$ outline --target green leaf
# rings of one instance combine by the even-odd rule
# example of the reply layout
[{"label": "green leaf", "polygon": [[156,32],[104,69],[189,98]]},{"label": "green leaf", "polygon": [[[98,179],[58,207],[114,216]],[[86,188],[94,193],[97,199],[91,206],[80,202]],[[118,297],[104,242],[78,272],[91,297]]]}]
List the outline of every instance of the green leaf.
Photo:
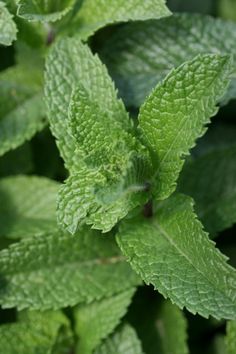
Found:
[{"label": "green leaf", "polygon": [[106,67],[102,64],[97,56],[92,54],[88,46],[84,45],[77,38],[67,38],[59,41],[55,44],[47,57],[45,79],[46,83],[45,90],[45,96],[48,109],[51,130],[56,138],[60,153],[64,160],[66,167],[72,170],[76,164],[80,163],[76,157],[75,152],[77,148],[77,144],[75,139],[70,133],[68,126],[68,109],[72,91],[78,87],[79,82],[88,93],[91,101],[98,105],[103,112],[107,112],[111,118],[122,126],[126,130],[131,130],[131,123],[125,110],[123,103],[117,99],[117,94],[113,83],[107,72]]},{"label": "green leaf", "polygon": [[43,177],[29,176],[25,176],[13,176],[0,179],[0,236],[4,236],[16,238],[28,237],[34,235],[47,231],[47,232],[57,230],[56,215],[56,203],[57,195],[60,185],[59,183]]},{"label": "green leaf", "polygon": [[143,354],[142,347],[141,349],[141,344],[135,332],[135,331],[130,325],[126,324],[118,330],[106,340],[104,342],[97,350],[95,350],[94,354],[122,354],[126,353],[133,354]]},{"label": "green leaf", "polygon": [[17,29],[14,20],[13,22],[13,17],[9,12],[4,2],[0,0],[0,44],[8,46],[12,44],[12,42],[16,40]]},{"label": "green leaf", "polygon": [[226,19],[235,21],[236,19],[236,14],[235,16],[236,10],[236,5],[234,1],[235,0],[219,0],[218,3],[218,9],[220,17],[222,17]]},{"label": "green leaf", "polygon": [[42,73],[40,68],[34,69],[31,67],[17,65],[2,72],[0,76],[0,156],[12,149],[14,149],[21,145],[27,140],[31,139],[36,133],[44,128],[46,124],[44,103],[41,91],[41,77]]},{"label": "green leaf", "polygon": [[182,311],[168,301],[163,301],[157,316],[155,324],[159,333],[160,341],[160,345],[161,349],[159,353],[162,354],[187,354],[189,353],[187,345],[187,322]]},{"label": "green leaf", "polygon": [[171,13],[165,5],[166,0],[146,0],[145,3],[140,0],[131,0],[127,1],[121,0],[112,3],[108,0],[98,0],[95,2],[92,0],[84,0],[72,25],[71,31],[76,32],[82,39],[86,39],[96,32],[99,29],[107,25],[115,23],[139,20],[143,21],[149,19],[158,19],[162,17],[169,16]]},{"label": "green leaf", "polygon": [[197,220],[193,210],[191,198],[181,195],[175,195],[158,204],[156,208],[155,216],[151,219],[143,221],[140,217],[123,223],[117,237],[118,244],[133,268],[147,284],[152,284],[159,292],[181,308],[185,307],[192,313],[198,313],[204,317],[212,316],[216,318],[236,319],[236,270],[227,264],[227,258],[216,249],[214,243],[208,239],[207,234],[203,231],[201,223]]},{"label": "green leaf", "polygon": [[191,61],[185,63],[170,73],[163,82],[159,84],[147,99],[140,110],[139,118],[140,128],[143,135],[143,140],[149,148],[153,158],[153,164],[156,171],[152,179],[154,195],[159,199],[165,199],[176,189],[176,181],[183,166],[184,162],[184,157],[189,154],[189,151],[195,144],[196,139],[202,136],[206,130],[206,124],[210,122],[210,117],[214,116],[218,111],[216,103],[226,90],[231,67],[231,62],[228,56],[210,55],[199,55]]},{"label": "green leaf", "polygon": [[60,1],[52,0],[36,0],[32,1],[28,0],[20,0],[18,3],[18,8],[17,15],[29,21],[55,22],[55,21],[59,20],[69,12],[72,8],[74,4],[75,0],[58,0]]},{"label": "green leaf", "polygon": [[68,320],[66,318],[61,312],[44,312],[42,313],[33,311],[22,314],[21,313],[19,322],[4,325],[0,325],[0,346],[5,354],[42,354],[51,353],[53,347],[59,333],[59,330],[69,326]]},{"label": "green leaf", "polygon": [[[159,81],[163,79],[172,69],[193,58],[200,53],[205,54],[213,53],[224,54],[228,53],[236,55],[235,45],[236,37],[236,24],[207,16],[195,14],[174,14],[173,16],[157,21],[152,21],[132,23],[118,29],[105,43],[101,51],[102,59],[108,67],[110,74],[114,79],[121,95],[127,105],[132,106],[139,107]],[[236,63],[234,59],[234,69],[230,98],[236,98]],[[199,1],[193,3],[198,5]]]},{"label": "green leaf", "polygon": [[179,185],[178,189],[182,192],[187,194],[193,197],[196,203],[196,211],[200,219],[208,232],[213,236],[219,232],[233,225],[236,221],[236,192],[235,188],[236,174],[235,156],[236,152],[236,144],[229,144],[228,146],[218,147],[222,140],[218,140],[214,148],[209,150],[186,163],[180,177]]},{"label": "green leaf", "polygon": [[102,340],[112,333],[115,327],[119,324],[120,320],[125,314],[130,303],[134,293],[134,289],[130,289],[110,298],[104,299],[99,302],[98,301],[88,305],[82,305],[75,310],[76,329],[76,333],[79,338],[78,348],[77,346],[78,353],[85,354],[91,354],[95,348],[99,345]]},{"label": "green leaf", "polygon": [[227,324],[227,333],[225,341],[226,343],[226,349],[227,347],[226,353],[229,354],[235,354],[236,350],[236,321],[229,321]]},{"label": "green leaf", "polygon": [[42,234],[21,241],[0,252],[0,303],[3,308],[16,307],[20,310],[26,308],[43,310],[48,309],[56,309],[85,302],[89,302],[113,295],[139,284],[140,280],[132,270],[120,253],[112,236],[103,237],[95,232],[84,228],[74,236],[59,231],[53,234]]}]

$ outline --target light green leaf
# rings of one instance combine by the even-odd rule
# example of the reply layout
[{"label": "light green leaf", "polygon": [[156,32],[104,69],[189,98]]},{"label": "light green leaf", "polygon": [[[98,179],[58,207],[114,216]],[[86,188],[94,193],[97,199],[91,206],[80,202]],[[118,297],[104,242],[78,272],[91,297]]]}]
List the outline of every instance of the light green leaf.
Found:
[{"label": "light green leaf", "polygon": [[14,21],[13,20],[13,16],[11,15],[6,7],[5,3],[2,1],[0,1],[0,44],[6,45],[7,46],[11,45],[14,40],[16,40],[17,29]]},{"label": "light green leaf", "polygon": [[231,226],[236,222],[236,166],[235,162],[236,148],[236,144],[230,144],[227,146],[219,148],[221,141],[220,138],[214,148],[209,150],[186,163],[180,177],[179,186],[180,191],[193,197],[196,203],[196,211],[207,231],[213,236],[219,232]]},{"label": "light green leaf", "polygon": [[102,64],[97,56],[92,54],[88,46],[84,45],[76,38],[68,38],[58,41],[53,47],[47,58],[45,80],[46,82],[45,93],[51,129],[57,140],[58,147],[67,167],[71,170],[80,163],[75,153],[77,146],[76,140],[70,133],[70,129],[68,129],[68,109],[72,92],[77,86],[79,82],[88,93],[90,98],[102,111],[107,113],[111,118],[122,126],[126,130],[131,130],[131,124],[129,120],[123,104],[120,100],[117,100],[117,94],[113,83],[107,72],[106,67]]},{"label": "light green leaf", "polygon": [[[162,80],[172,69],[193,58],[200,53],[205,54],[211,53],[232,54],[236,55],[235,43],[236,39],[236,24],[207,16],[195,14],[175,14],[167,18],[156,21],[152,21],[132,23],[120,28],[105,42],[104,47],[101,52],[102,59],[108,67],[110,74],[114,79],[121,95],[127,105],[139,107],[144,101],[147,96],[156,85],[158,81]],[[229,98],[236,98],[236,63],[234,59],[234,70],[232,78],[231,92]],[[193,4],[198,6],[199,0]]]},{"label": "light green leaf", "polygon": [[[60,330],[66,327],[69,327],[69,322],[63,314],[59,312],[44,312],[42,313],[33,311],[22,314],[20,314],[20,320],[15,323],[0,325],[0,347],[4,350],[4,354],[50,354]],[[72,337],[72,336],[68,331],[68,334]]]},{"label": "light green leaf", "polygon": [[104,299],[99,302],[98,301],[88,305],[82,305],[75,310],[75,317],[76,325],[75,329],[77,334],[79,338],[78,347],[77,346],[78,353],[85,354],[91,354],[95,348],[99,345],[101,341],[109,335],[119,323],[121,318],[124,316],[131,301],[132,297],[134,293],[134,289],[130,289],[110,298]]},{"label": "light green leaf", "polygon": [[85,228],[74,236],[59,231],[53,234],[42,234],[21,241],[0,252],[0,303],[4,309],[16,306],[19,310],[26,308],[43,310],[48,309],[56,309],[85,302],[88,303],[102,298],[111,296],[139,284],[140,280],[132,270],[120,253],[114,241],[112,235],[104,237],[97,233]]},{"label": "light green leaf", "polygon": [[158,19],[162,17],[169,16],[171,13],[165,5],[166,0],[145,0],[145,2],[138,0],[131,0],[127,1],[121,0],[113,2],[112,3],[108,0],[97,0],[96,2],[92,0],[84,0],[72,25],[69,31],[73,31],[83,39],[87,39],[99,29],[109,24],[139,20],[143,21],[149,19]]},{"label": "light green leaf", "polygon": [[218,3],[219,16],[229,20],[231,20],[235,21],[236,19],[236,4],[234,0],[219,0]]},{"label": "light green leaf", "polygon": [[36,0],[32,1],[28,0],[20,0],[18,3],[18,8],[17,15],[27,20],[31,21],[54,22],[59,20],[69,12],[73,7],[75,0]]},{"label": "light green leaf", "polygon": [[152,179],[154,195],[159,199],[165,199],[176,189],[176,181],[184,163],[184,157],[189,154],[189,151],[195,144],[196,139],[202,136],[206,130],[206,124],[210,122],[210,117],[214,116],[218,111],[216,103],[226,90],[231,69],[231,62],[228,56],[210,55],[199,55],[191,61],[185,63],[170,73],[163,82],[159,84],[147,99],[140,110],[139,118],[140,128],[143,135],[143,139],[145,143],[149,148],[153,158],[153,164],[156,171]]},{"label": "light green leaf", "polygon": [[229,321],[227,324],[227,333],[225,341],[226,343],[226,353],[229,354],[235,354],[236,350],[236,321]]},{"label": "light green leaf", "polygon": [[125,325],[119,329],[112,335],[107,339],[104,342],[97,350],[95,350],[94,354],[125,354],[123,353],[132,354],[143,354],[141,344],[135,332],[135,330],[129,325],[127,324]]},{"label": "light green leaf", "polygon": [[123,223],[117,238],[118,243],[122,251],[135,270],[147,284],[152,284],[159,292],[181,308],[185,307],[192,313],[198,313],[204,317],[212,316],[218,319],[236,319],[236,270],[227,264],[227,258],[216,249],[214,243],[208,239],[207,234],[203,231],[201,223],[197,220],[192,208],[192,200],[188,197],[181,195],[174,195],[165,201],[158,204],[153,219],[143,220],[139,217]]},{"label": "light green leaf", "polygon": [[43,177],[29,176],[25,176],[13,176],[0,179],[0,236],[4,236],[16,238],[27,237],[35,235],[47,231],[47,232],[57,230],[56,215],[56,203],[57,195],[60,185],[59,183]]},{"label": "light green leaf", "polygon": [[160,342],[160,354],[187,354],[189,353],[187,345],[187,322],[182,311],[177,307],[168,301],[163,301],[157,316],[156,321],[156,327],[159,334]]},{"label": "light green leaf", "polygon": [[28,68],[25,66],[18,65],[1,72],[0,79],[0,156],[12,149],[14,149],[21,145],[27,140],[31,139],[36,133],[44,128],[46,124],[45,111],[41,87],[42,73],[38,67],[35,71],[32,67]]}]

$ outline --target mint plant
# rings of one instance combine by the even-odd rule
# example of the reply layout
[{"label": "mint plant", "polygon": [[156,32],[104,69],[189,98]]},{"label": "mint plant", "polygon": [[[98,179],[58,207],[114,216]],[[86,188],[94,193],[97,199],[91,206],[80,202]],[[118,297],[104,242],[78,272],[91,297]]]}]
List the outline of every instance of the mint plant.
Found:
[{"label": "mint plant", "polygon": [[[0,309],[0,353],[39,354],[142,354],[188,354],[193,353],[236,354],[236,286],[234,226],[236,219],[235,123],[232,116],[235,109],[236,89],[235,47],[236,24],[225,19],[229,4],[219,0],[217,17],[202,14],[171,12],[182,8],[178,3],[155,0],[110,1],[106,0],[24,1],[0,1],[0,38],[2,58],[0,65]],[[199,11],[207,12],[198,2]],[[187,9],[195,6],[190,0]]]}]

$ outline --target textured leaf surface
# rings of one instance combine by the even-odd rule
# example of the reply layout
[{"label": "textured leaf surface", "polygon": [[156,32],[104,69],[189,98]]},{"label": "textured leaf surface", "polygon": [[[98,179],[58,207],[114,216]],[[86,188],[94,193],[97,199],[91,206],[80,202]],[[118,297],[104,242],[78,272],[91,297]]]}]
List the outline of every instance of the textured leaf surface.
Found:
[{"label": "textured leaf surface", "polygon": [[109,297],[136,285],[141,282],[121,255],[112,237],[104,237],[90,230],[82,229],[79,234],[74,236],[58,232],[54,234],[45,234],[35,237],[25,239],[18,243],[11,246],[7,249],[0,252],[0,302],[4,308],[8,308],[17,306],[18,309],[28,308],[33,309],[55,309],[68,306],[72,306],[79,303],[88,302],[99,300],[104,297]]},{"label": "textured leaf surface", "polygon": [[131,1],[118,0],[112,3],[108,0],[97,0],[96,2],[92,0],[84,0],[72,27],[74,31],[76,31],[82,39],[86,39],[94,33],[94,32],[108,24],[138,20],[145,20],[154,18],[157,19],[171,14],[165,4],[165,0],[145,0],[145,2],[138,0],[129,0]]},{"label": "textured leaf surface", "polygon": [[16,40],[17,29],[12,17],[13,17],[9,12],[4,2],[0,1],[0,44],[6,45],[7,46],[11,45],[14,40]]},{"label": "textured leaf surface", "polygon": [[45,91],[46,101],[48,108],[49,117],[51,129],[57,140],[58,146],[67,168],[72,169],[74,165],[78,162],[74,153],[77,147],[75,139],[70,133],[70,129],[68,129],[68,109],[72,92],[77,86],[79,82],[88,93],[91,100],[100,107],[102,111],[107,113],[111,117],[125,129],[128,130],[132,127],[123,104],[120,100],[117,100],[117,93],[104,65],[102,64],[97,56],[92,54],[88,47],[75,38],[68,38],[58,41],[47,58],[45,79],[46,83]]},{"label": "textured leaf surface", "polygon": [[18,4],[18,13],[17,11],[18,16],[22,17],[27,20],[32,21],[53,22],[59,20],[71,10],[75,0],[36,0],[32,1],[28,0],[20,0]]},{"label": "textured leaf surface", "polygon": [[0,156],[12,149],[14,149],[33,137],[35,133],[43,129],[46,124],[44,103],[41,91],[41,73],[40,69],[27,68],[23,66],[18,65],[7,70],[1,73],[0,78]]},{"label": "textured leaf surface", "polygon": [[[173,68],[178,66],[187,60],[190,60],[200,53],[224,53],[236,54],[235,46],[236,36],[236,24],[207,16],[194,14],[174,14],[173,16],[156,21],[140,22],[128,24],[115,32],[105,44],[102,50],[102,57],[115,81],[121,96],[128,105],[139,107],[159,81],[163,79]],[[234,70],[230,96],[228,98],[236,98],[236,65],[234,62]]]},{"label": "textured leaf surface", "polygon": [[60,328],[69,325],[65,316],[59,312],[47,312],[41,313],[33,311],[20,316],[20,321],[15,323],[10,324],[0,325],[0,346],[4,351],[5,354],[42,354],[51,353],[51,351],[58,335]]},{"label": "textured leaf surface", "polygon": [[159,332],[160,342],[160,354],[187,354],[189,353],[187,345],[187,322],[182,311],[168,301],[164,301],[161,306],[157,316],[156,323],[157,331]]},{"label": "textured leaf surface", "polygon": [[196,139],[203,135],[206,130],[205,124],[209,123],[211,117],[217,113],[216,103],[226,90],[231,67],[231,62],[228,56],[210,55],[202,55],[197,57],[190,61],[185,63],[170,73],[163,82],[159,84],[147,99],[141,108],[139,116],[140,127],[143,137],[153,156],[153,164],[156,170],[153,180],[155,196],[159,199],[167,198],[175,189],[176,185],[176,181],[184,163],[184,157],[189,154],[189,151],[195,144]]},{"label": "textured leaf surface", "polygon": [[60,184],[47,178],[32,176],[13,176],[0,179],[0,235],[3,236],[18,238],[30,236],[47,231],[57,230],[56,217],[56,200]]},{"label": "textured leaf surface", "polygon": [[227,323],[227,327],[226,344],[226,353],[229,354],[235,354],[236,350],[236,321],[230,321]]},{"label": "textured leaf surface", "polygon": [[136,334],[134,329],[129,325],[124,325],[106,340],[104,342],[96,351],[95,349],[95,354],[125,354],[123,353],[132,354],[142,354],[143,352],[141,346],[141,344]]},{"label": "textured leaf surface", "polygon": [[121,318],[126,314],[127,308],[131,301],[132,297],[134,293],[134,289],[130,289],[115,296],[102,300],[99,302],[95,302],[88,305],[82,305],[76,309],[75,313],[76,325],[76,332],[79,338],[78,349],[77,347],[78,353],[85,354],[91,354],[95,348],[99,345],[101,341],[109,335],[115,328],[119,323]]},{"label": "textured leaf surface", "polygon": [[229,227],[236,222],[236,166],[235,162],[236,148],[236,144],[231,144],[231,145],[219,148],[220,140],[218,140],[216,146],[205,153],[203,153],[198,157],[194,158],[186,164],[182,172],[179,183],[179,190],[193,197],[196,203],[196,211],[207,231],[214,236],[217,233]]},{"label": "textured leaf surface", "polygon": [[208,239],[207,234],[203,231],[201,223],[197,220],[192,207],[192,200],[188,197],[181,195],[175,195],[156,206],[156,216],[148,220],[141,220],[140,217],[123,224],[117,238],[118,244],[135,271],[139,274],[147,284],[151,283],[162,294],[181,308],[186,307],[191,313],[198,313],[205,317],[212,316],[218,319],[222,318],[231,319],[236,319],[236,270],[227,264],[227,258],[216,249],[214,243]]}]

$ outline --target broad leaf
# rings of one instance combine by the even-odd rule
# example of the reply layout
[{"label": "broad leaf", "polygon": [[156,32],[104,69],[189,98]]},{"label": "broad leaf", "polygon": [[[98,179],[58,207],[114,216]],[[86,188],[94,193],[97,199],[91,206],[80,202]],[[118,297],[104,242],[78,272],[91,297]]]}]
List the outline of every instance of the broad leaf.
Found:
[{"label": "broad leaf", "polygon": [[0,1],[0,44],[8,46],[11,45],[14,40],[16,40],[17,29],[14,21],[13,20],[13,16],[11,15],[6,7],[5,3],[2,1]]},{"label": "broad leaf", "polygon": [[164,297],[168,297],[181,308],[185,307],[192,313],[198,313],[205,317],[212,316],[218,319],[222,318],[231,319],[236,319],[236,270],[227,264],[227,258],[216,249],[214,243],[208,239],[207,234],[203,231],[201,223],[197,220],[192,207],[192,200],[188,197],[181,195],[175,195],[165,201],[158,204],[153,218],[148,220],[137,218],[123,223],[117,238],[118,243],[122,251],[134,269],[147,284],[152,284]]},{"label": "broad leaf", "polygon": [[[197,55],[201,53],[205,54],[212,53],[232,54],[236,55],[235,45],[236,37],[236,24],[207,16],[194,14],[174,14],[173,16],[157,21],[140,22],[128,24],[118,29],[105,43],[101,51],[102,59],[106,64],[112,77],[113,77],[119,90],[121,96],[125,101],[127,105],[139,107],[155,86],[161,80],[175,67],[177,67],[187,60],[191,60]],[[236,64],[234,60],[234,71],[232,75],[233,79],[228,96],[223,99],[224,103],[231,98],[236,98]],[[199,1],[193,3],[198,5]]]},{"label": "broad leaf", "polygon": [[[60,331],[62,329],[69,326],[68,320],[66,318],[61,312],[44,312],[42,313],[33,311],[22,314],[21,313],[19,322],[2,325],[0,325],[0,346],[5,354],[40,354],[51,353]],[[72,340],[72,334],[68,333]]]},{"label": "broad leaf", "polygon": [[28,0],[20,0],[18,3],[18,8],[17,15],[27,20],[32,21],[53,22],[59,20],[69,12],[72,8],[75,0],[36,0],[32,1]]},{"label": "broad leaf", "polygon": [[73,236],[69,234],[65,234],[59,231],[53,234],[44,234],[22,240],[21,242],[14,244],[7,249],[0,252],[0,303],[3,308],[11,308],[16,306],[19,310],[25,308],[45,310],[46,309],[56,309],[85,302],[89,302],[113,295],[130,288],[140,283],[139,279],[132,270],[120,253],[112,237],[105,238],[98,234],[87,229],[81,229],[77,235]]},{"label": "broad leaf", "polygon": [[75,329],[77,334],[79,338],[78,347],[77,346],[78,353],[89,354],[93,353],[93,351],[100,343],[104,339],[109,335],[110,335],[115,328],[119,323],[121,318],[126,314],[127,308],[131,301],[132,297],[134,293],[134,289],[130,289],[117,295],[110,298],[104,299],[99,302],[94,302],[91,304],[86,305],[82,305],[75,310],[75,317],[76,325]]},{"label": "broad leaf", "polygon": [[141,344],[135,332],[135,331],[130,325],[126,324],[115,332],[107,339],[104,342],[97,350],[95,350],[94,354],[122,354],[126,353],[133,354],[143,354],[142,347],[141,349]]},{"label": "broad leaf", "polygon": [[214,116],[218,110],[215,104],[224,93],[229,82],[228,79],[231,69],[231,62],[228,56],[210,55],[199,55],[191,61],[185,63],[170,73],[163,82],[159,84],[147,99],[140,110],[139,118],[140,128],[143,135],[143,140],[149,148],[153,158],[153,164],[156,171],[152,179],[153,189],[154,195],[159,199],[165,199],[176,189],[176,181],[184,163],[184,157],[189,154],[189,151],[195,144],[196,139],[202,136],[206,130],[206,124],[210,122],[210,117]]},{"label": "broad leaf", "polygon": [[118,0],[111,2],[108,0],[99,0],[95,1],[91,0],[84,0],[73,22],[72,26],[69,30],[79,34],[80,38],[86,39],[99,29],[109,24],[138,20],[157,19],[167,16],[171,14],[165,4],[165,0],[145,0],[145,2],[138,0],[128,0],[130,1]]},{"label": "broad leaf", "polygon": [[236,145],[234,144],[219,148],[221,142],[219,139],[214,148],[209,150],[186,163],[181,175],[179,183],[179,190],[193,197],[196,203],[196,211],[207,231],[213,236],[219,232],[231,226],[236,222],[236,166],[235,161]]},{"label": "broad leaf", "polygon": [[227,324],[227,333],[225,343],[226,341],[226,353],[229,354],[235,354],[236,350],[236,321],[229,321]]},{"label": "broad leaf", "polygon": [[13,176],[0,179],[0,236],[4,236],[16,238],[26,237],[38,234],[47,231],[53,231],[57,230],[56,217],[56,200],[60,184],[56,182],[43,177],[29,176]]}]

